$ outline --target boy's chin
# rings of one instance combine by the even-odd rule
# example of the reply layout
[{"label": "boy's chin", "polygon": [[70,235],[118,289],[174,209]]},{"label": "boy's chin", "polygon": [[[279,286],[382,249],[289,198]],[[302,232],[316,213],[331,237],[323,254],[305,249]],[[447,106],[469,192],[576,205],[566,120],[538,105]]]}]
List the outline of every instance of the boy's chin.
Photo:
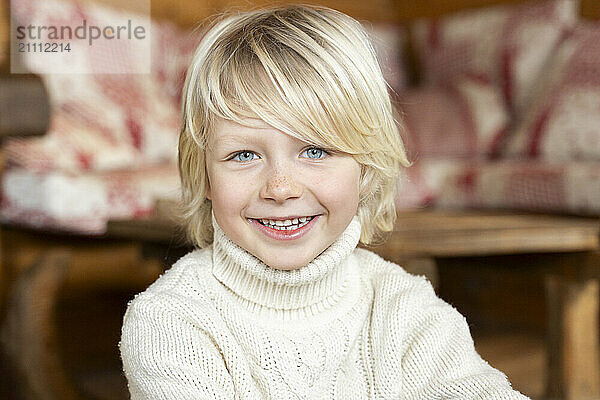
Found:
[{"label": "boy's chin", "polygon": [[286,256],[274,257],[267,259],[261,259],[266,265],[272,268],[279,270],[287,271],[296,270],[306,266],[315,259],[318,253],[314,255],[307,255],[303,257],[292,257]]},{"label": "boy's chin", "polygon": [[257,256],[263,263],[272,268],[285,271],[296,270],[305,267],[323,253],[335,240],[322,239],[317,245],[309,243],[306,244],[304,249],[292,248],[283,251],[279,253],[262,254],[265,257]]},{"label": "boy's chin", "polygon": [[268,260],[262,260],[265,264],[272,268],[279,270],[288,271],[300,269],[310,263],[315,257],[305,260],[307,261],[301,260],[290,260],[291,262],[282,263],[281,260],[272,260],[274,261]]}]

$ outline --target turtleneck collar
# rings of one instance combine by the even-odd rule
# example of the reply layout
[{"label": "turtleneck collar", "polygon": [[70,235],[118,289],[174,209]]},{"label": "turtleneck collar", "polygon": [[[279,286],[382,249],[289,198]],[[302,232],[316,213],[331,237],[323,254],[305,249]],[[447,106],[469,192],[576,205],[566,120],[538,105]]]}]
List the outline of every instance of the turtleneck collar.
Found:
[{"label": "turtleneck collar", "polygon": [[358,217],[354,217],[342,234],[326,249],[307,265],[298,269],[288,271],[272,268],[233,242],[218,225],[213,214],[212,219],[214,231],[214,239],[212,247],[213,259],[212,271],[217,280],[255,308],[265,308],[273,310],[289,311],[311,307],[319,309],[329,308],[342,296],[348,284],[348,269],[352,267],[347,258],[357,246],[360,236],[361,227]]}]

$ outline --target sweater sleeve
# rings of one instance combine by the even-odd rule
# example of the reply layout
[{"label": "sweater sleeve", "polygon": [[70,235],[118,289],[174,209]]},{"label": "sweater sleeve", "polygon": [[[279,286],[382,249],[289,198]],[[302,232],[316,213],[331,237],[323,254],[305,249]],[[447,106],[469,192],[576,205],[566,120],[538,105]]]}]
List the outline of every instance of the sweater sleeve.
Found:
[{"label": "sweater sleeve", "polygon": [[121,341],[119,345],[124,369],[132,400],[145,399],[232,399],[234,395],[233,383],[217,345],[205,331],[175,308],[165,306],[165,302],[156,300],[151,297],[142,299],[139,295],[129,306],[124,318]]},{"label": "sweater sleeve", "polygon": [[421,282],[420,287],[420,294],[411,314],[417,316],[407,337],[406,347],[401,360],[403,373],[403,392],[411,399],[425,398],[432,399],[462,399],[524,400],[528,398],[513,389],[503,373],[493,368],[476,352],[466,319],[453,307],[436,296],[429,282]]}]

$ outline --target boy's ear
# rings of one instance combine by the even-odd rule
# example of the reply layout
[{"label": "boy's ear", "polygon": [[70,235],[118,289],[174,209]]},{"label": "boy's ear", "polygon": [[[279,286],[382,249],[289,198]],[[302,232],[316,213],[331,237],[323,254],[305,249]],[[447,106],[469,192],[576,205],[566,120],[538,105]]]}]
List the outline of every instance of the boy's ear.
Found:
[{"label": "boy's ear", "polygon": [[211,197],[211,192],[210,187],[207,187],[206,191],[206,195],[205,196],[208,200],[212,200]]}]

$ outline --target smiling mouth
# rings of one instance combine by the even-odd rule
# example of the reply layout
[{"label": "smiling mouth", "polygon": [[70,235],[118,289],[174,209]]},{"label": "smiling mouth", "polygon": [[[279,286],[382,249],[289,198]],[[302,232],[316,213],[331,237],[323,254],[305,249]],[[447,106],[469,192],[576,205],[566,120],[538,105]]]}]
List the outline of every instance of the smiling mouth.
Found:
[{"label": "smiling mouth", "polygon": [[283,220],[259,219],[254,219],[262,225],[276,230],[284,231],[295,230],[300,228],[304,226],[310,222],[314,218],[313,216],[303,217],[291,219]]}]

